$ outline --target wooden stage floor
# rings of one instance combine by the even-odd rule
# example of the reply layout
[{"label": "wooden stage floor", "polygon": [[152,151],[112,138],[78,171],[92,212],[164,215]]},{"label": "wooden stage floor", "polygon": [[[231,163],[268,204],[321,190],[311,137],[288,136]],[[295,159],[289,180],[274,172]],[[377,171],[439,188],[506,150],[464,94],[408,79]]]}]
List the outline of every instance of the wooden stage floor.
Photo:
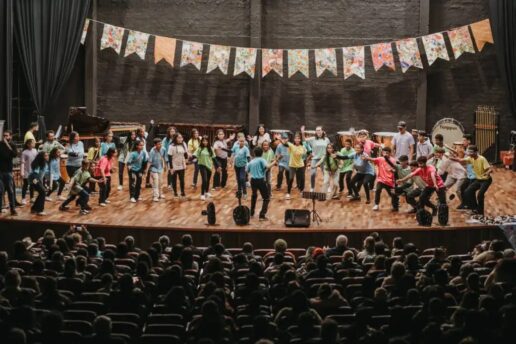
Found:
[{"label": "wooden stage floor", "polygon": [[[233,209],[238,203],[234,195],[236,184],[233,171],[229,171],[228,185],[225,189],[212,192],[217,214],[217,225],[207,226],[206,216],[200,216],[207,203],[199,199],[200,185],[195,189],[190,186],[192,178],[190,166],[186,178],[187,185],[186,192],[190,199],[182,201],[174,198],[171,190],[165,189],[165,199],[158,202],[152,202],[152,189],[143,189],[142,193],[143,201],[134,204],[129,202],[128,187],[127,180],[122,191],[117,191],[118,177],[113,176],[113,190],[110,199],[111,203],[106,207],[98,207],[98,196],[93,196],[90,201],[93,211],[88,215],[80,215],[73,204],[71,210],[65,212],[57,210],[60,202],[46,202],[45,210],[49,215],[42,217],[30,214],[29,205],[19,209],[19,215],[15,217],[5,214],[0,215],[0,227],[4,227],[7,222],[42,222],[48,225],[57,224],[79,223],[99,227],[120,227],[136,229],[179,229],[185,231],[213,231],[294,232],[307,229],[287,228],[283,222],[285,209],[298,208],[311,209],[311,201],[303,200],[297,190],[293,191],[292,200],[285,200],[285,184],[281,191],[274,191],[268,214],[269,221],[258,222],[257,216],[251,219],[251,225],[242,227],[235,225],[232,216]],[[415,216],[407,213],[410,208],[402,198],[399,214],[391,212],[389,197],[384,193],[381,200],[380,211],[372,212],[372,204],[365,204],[365,197],[359,202],[349,202],[343,194],[340,200],[332,200],[316,203],[316,208],[324,221],[318,226],[312,224],[311,231],[332,232],[343,231],[361,231],[430,230],[417,225]],[[493,175],[493,183],[486,195],[486,215],[516,215],[516,178],[513,172],[498,167]],[[486,227],[467,223],[468,213],[457,211],[458,199],[449,202],[450,208],[449,226],[443,227],[434,224],[431,229],[436,230],[450,230]],[[320,177],[317,184],[320,190],[322,183]],[[257,207],[257,213],[261,206],[260,196]],[[250,205],[250,189],[249,198],[244,202]],[[309,171],[306,178],[309,186]]]}]

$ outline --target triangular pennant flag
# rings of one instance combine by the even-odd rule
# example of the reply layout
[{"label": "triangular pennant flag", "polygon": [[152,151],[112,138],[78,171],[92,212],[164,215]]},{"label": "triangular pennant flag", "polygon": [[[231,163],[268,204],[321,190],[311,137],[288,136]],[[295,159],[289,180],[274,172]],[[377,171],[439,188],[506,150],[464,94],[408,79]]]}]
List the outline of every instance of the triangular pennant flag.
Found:
[{"label": "triangular pennant flag", "polygon": [[201,68],[203,45],[202,43],[187,41],[183,41],[183,42],[180,67],[187,66],[185,65],[191,64],[200,70]]},{"label": "triangular pennant flag", "polygon": [[357,46],[355,47],[350,47],[342,48],[343,58],[343,66],[344,78],[346,79],[353,75],[356,75],[361,78],[365,80],[365,73],[364,46]]},{"label": "triangular pennant flag", "polygon": [[483,47],[484,47],[485,43],[489,43],[493,44],[494,41],[491,29],[490,20],[486,19],[481,21],[474,23],[470,25],[476,44],[478,51],[482,51]]},{"label": "triangular pennant flag", "polygon": [[302,73],[305,77],[309,77],[309,65],[308,63],[309,59],[308,50],[304,49],[292,49],[288,51],[288,77],[292,77],[298,71]]},{"label": "triangular pennant flag", "polygon": [[112,48],[117,54],[121,54],[120,53],[124,31],[124,28],[115,26],[108,24],[104,24],[103,34],[101,40],[101,49]]},{"label": "triangular pennant flag", "polygon": [[149,36],[149,34],[131,30],[129,30],[125,52],[125,57],[135,52],[143,61],[145,58],[146,53]]},{"label": "triangular pennant flag", "polygon": [[392,50],[392,46],[391,41],[387,43],[380,43],[371,45],[371,52],[374,68],[376,72],[384,65],[393,70],[395,70],[395,64]]},{"label": "triangular pennant flag", "polygon": [[449,61],[449,57],[445,42],[444,37],[442,33],[436,33],[424,36],[423,35],[422,39],[426,54],[428,62],[430,66],[439,58]]},{"label": "triangular pennant flag", "polygon": [[165,37],[159,36],[155,36],[154,60],[155,64],[156,64],[163,59],[167,62],[172,66],[174,66],[174,61],[176,46],[176,39]]},{"label": "triangular pennant flag", "polygon": [[283,49],[262,49],[262,77],[265,77],[269,72],[274,71],[280,76],[283,76]]},{"label": "triangular pennant flag", "polygon": [[218,67],[223,74],[227,74],[228,72],[229,61],[231,48],[229,46],[215,45],[210,45],[208,64],[206,73],[208,73],[214,70]]},{"label": "triangular pennant flag", "polygon": [[327,48],[323,49],[314,49],[315,54],[315,58],[316,72],[317,77],[321,76],[326,69],[333,74],[337,75],[336,53],[334,48]]},{"label": "triangular pennant flag", "polygon": [[83,29],[81,37],[81,44],[85,45],[85,41],[87,34],[90,22],[89,18],[88,20],[87,18],[84,23]]},{"label": "triangular pennant flag", "polygon": [[469,31],[468,26],[463,26],[463,27],[448,31],[448,34],[454,55],[455,59],[458,59],[462,54],[466,52],[475,53],[475,52]]},{"label": "triangular pennant flag", "polygon": [[412,66],[423,69],[423,66],[416,38],[408,38],[402,40],[396,41],[396,45],[403,74]]},{"label": "triangular pennant flag", "polygon": [[236,49],[235,60],[234,75],[237,75],[243,72],[247,73],[253,79],[255,75],[256,62],[257,50],[254,48],[245,48],[237,47]]}]

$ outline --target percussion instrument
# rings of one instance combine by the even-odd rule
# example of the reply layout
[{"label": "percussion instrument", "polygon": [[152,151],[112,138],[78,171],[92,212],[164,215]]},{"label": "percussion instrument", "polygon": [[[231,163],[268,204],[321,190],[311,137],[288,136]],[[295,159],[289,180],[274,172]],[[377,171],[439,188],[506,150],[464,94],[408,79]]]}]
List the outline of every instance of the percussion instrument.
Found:
[{"label": "percussion instrument", "polygon": [[340,131],[336,134],[338,134],[341,147],[344,147],[344,144],[347,139],[351,139],[352,141],[352,146],[356,145],[357,139],[354,131]]},{"label": "percussion instrument", "polygon": [[452,118],[444,118],[438,121],[437,121],[432,130],[432,141],[435,141],[435,136],[440,133],[443,137],[444,144],[451,145],[458,141],[462,141],[464,133],[464,129],[461,123],[456,120]]},{"label": "percussion instrument", "polygon": [[499,116],[494,107],[492,106],[478,106],[475,112],[475,142],[480,153],[490,161],[498,161],[498,122]]},{"label": "percussion instrument", "polygon": [[391,147],[392,149],[393,144],[392,142],[393,138],[396,133],[394,132],[376,132],[374,133],[373,134],[373,140],[384,147]]},{"label": "percussion instrument", "polygon": [[67,183],[69,182],[71,178],[68,174],[67,171],[66,166],[68,155],[66,154],[61,154],[60,159],[60,173],[63,180]]}]

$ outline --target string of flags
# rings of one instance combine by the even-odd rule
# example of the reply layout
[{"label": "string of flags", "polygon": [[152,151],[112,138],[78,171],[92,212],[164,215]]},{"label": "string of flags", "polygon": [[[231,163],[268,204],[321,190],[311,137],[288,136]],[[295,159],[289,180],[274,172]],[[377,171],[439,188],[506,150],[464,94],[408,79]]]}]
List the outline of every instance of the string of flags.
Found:
[{"label": "string of flags", "polygon": [[101,50],[111,48],[120,56],[122,50],[125,33],[127,30],[127,37],[125,41],[124,58],[135,53],[140,59],[145,60],[150,37],[154,36],[154,63],[156,64],[163,60],[174,67],[177,42],[182,42],[180,56],[180,68],[191,64],[200,71],[202,63],[203,51],[207,45],[209,51],[206,73],[210,73],[217,69],[226,76],[229,72],[231,50],[235,51],[233,75],[244,73],[253,79],[256,75],[257,54],[261,54],[261,76],[264,77],[273,72],[282,78],[285,58],[288,66],[286,75],[288,79],[298,73],[307,78],[310,77],[309,58],[309,50],[314,50],[316,77],[322,76],[325,71],[337,76],[337,50],[342,52],[344,80],[354,75],[365,80],[365,48],[370,49],[374,70],[377,71],[384,67],[396,71],[394,45],[403,74],[412,67],[422,69],[424,68],[421,51],[418,45],[418,38],[422,43],[429,67],[439,58],[449,62],[450,58],[446,45],[445,36],[448,36],[454,59],[458,59],[463,53],[475,53],[474,39],[477,51],[481,52],[486,43],[494,43],[489,19],[484,20],[460,27],[419,37],[407,38],[389,42],[384,42],[368,45],[349,47],[313,49],[278,49],[238,47],[210,44],[153,35],[116,26],[91,19],[86,19],[81,37],[81,44],[85,44],[91,22],[104,25],[100,45]]}]

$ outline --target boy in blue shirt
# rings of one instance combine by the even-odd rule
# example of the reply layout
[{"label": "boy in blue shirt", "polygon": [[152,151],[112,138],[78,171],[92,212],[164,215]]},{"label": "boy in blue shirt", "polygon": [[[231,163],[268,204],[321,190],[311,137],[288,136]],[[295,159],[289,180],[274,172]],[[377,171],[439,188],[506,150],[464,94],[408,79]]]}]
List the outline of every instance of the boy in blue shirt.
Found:
[{"label": "boy in blue shirt", "polygon": [[289,179],[289,162],[290,158],[288,148],[288,133],[282,133],[281,138],[281,142],[276,148],[276,155],[278,163],[278,167],[277,182],[276,190],[280,190],[282,185],[283,179],[284,174],[287,182]]},{"label": "boy in blue shirt", "polygon": [[153,192],[153,201],[157,203],[160,199],[164,199],[162,192],[162,177],[164,169],[166,165],[166,152],[164,147],[162,147],[162,141],[157,137],[154,141],[154,147],[150,150],[149,157],[149,173],[151,177]]},{"label": "boy in blue shirt", "polygon": [[136,150],[130,153],[127,163],[130,179],[130,202],[135,203],[139,200],[141,200],[140,196],[143,173],[148,160],[147,154],[144,148],[144,141],[138,141],[136,145]]},{"label": "boy in blue shirt", "polygon": [[239,136],[237,144],[233,146],[232,150],[235,173],[237,179],[238,191],[242,195],[244,199],[247,199],[246,180],[246,166],[250,158],[250,153],[249,149],[246,145],[245,136]]},{"label": "boy in blue shirt", "polygon": [[251,177],[251,187],[252,191],[251,202],[251,216],[254,216],[258,192],[259,191],[263,200],[262,207],[259,216],[259,220],[262,221],[268,219],[265,217],[270,199],[270,195],[265,178],[267,170],[276,164],[276,160],[267,165],[266,160],[262,158],[263,152],[262,147],[256,147],[254,150],[255,158],[247,165],[246,169]]}]

